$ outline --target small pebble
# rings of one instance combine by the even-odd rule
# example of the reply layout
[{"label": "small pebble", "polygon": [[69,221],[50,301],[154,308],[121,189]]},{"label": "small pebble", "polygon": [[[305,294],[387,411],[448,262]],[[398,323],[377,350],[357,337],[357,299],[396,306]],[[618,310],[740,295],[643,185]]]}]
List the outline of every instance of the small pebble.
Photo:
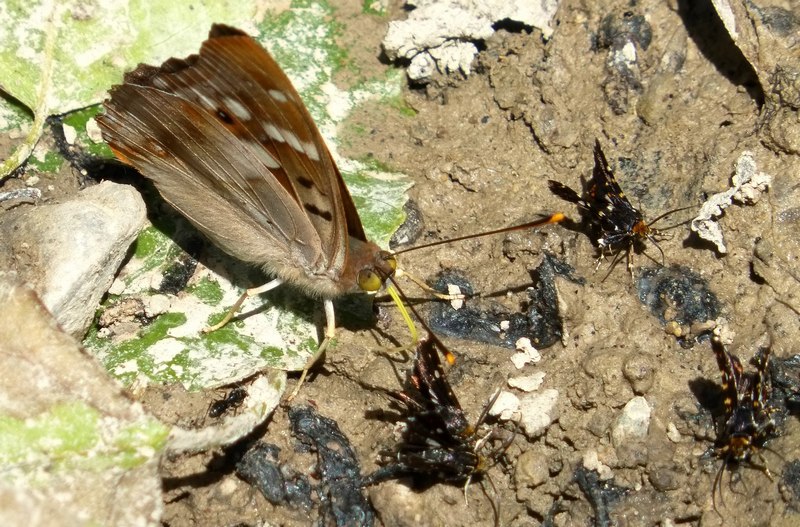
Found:
[{"label": "small pebble", "polygon": [[531,343],[530,338],[524,337],[516,341],[515,346],[518,352],[511,356],[511,360],[517,369],[520,369],[528,363],[537,363],[541,361],[541,355],[535,347]]},{"label": "small pebble", "polygon": [[612,430],[612,440],[614,445],[618,448],[627,442],[644,439],[648,431],[651,414],[651,410],[650,406],[644,397],[636,396],[631,399],[624,407]]},{"label": "small pebble", "polygon": [[545,372],[538,372],[531,375],[509,378],[508,383],[510,387],[518,389],[525,392],[531,392],[537,390],[543,382],[545,376]]},{"label": "small pebble", "polygon": [[520,399],[520,406],[521,418],[520,423],[526,435],[530,438],[534,438],[540,435],[554,422],[559,418],[558,400],[559,392],[554,389],[548,389],[540,392],[523,395]]},{"label": "small pebble", "polygon": [[500,420],[519,420],[519,415],[520,399],[514,394],[507,391],[502,391],[497,398],[489,411],[489,415],[494,416],[499,416]]}]

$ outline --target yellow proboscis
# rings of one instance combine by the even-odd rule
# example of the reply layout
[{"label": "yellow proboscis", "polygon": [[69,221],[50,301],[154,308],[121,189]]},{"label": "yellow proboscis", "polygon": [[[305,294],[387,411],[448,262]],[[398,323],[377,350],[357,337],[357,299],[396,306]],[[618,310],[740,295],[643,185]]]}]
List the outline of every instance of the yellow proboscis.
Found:
[{"label": "yellow proboscis", "polygon": [[408,311],[402,301],[395,287],[391,284],[387,284],[386,289],[392,299],[398,307],[402,316],[408,327],[412,337],[412,343],[408,348],[410,349],[416,346],[419,341],[419,337],[414,323]]}]

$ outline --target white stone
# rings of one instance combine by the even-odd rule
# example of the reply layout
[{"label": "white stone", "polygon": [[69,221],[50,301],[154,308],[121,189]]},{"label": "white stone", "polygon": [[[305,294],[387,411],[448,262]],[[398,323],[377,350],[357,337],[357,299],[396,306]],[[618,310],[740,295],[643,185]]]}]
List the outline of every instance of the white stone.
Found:
[{"label": "white stone", "polygon": [[520,400],[516,395],[508,391],[501,391],[494,403],[489,411],[489,415],[494,416],[499,416],[500,420],[519,420],[519,414]]},{"label": "white stone", "polygon": [[606,481],[614,478],[613,472],[609,466],[604,464],[599,460],[599,456],[597,450],[589,450],[584,453],[582,461],[584,468],[598,473],[600,480]]},{"label": "white stone", "polygon": [[531,1],[527,0],[415,0],[406,3],[415,7],[406,20],[390,22],[388,31],[383,43],[384,50],[391,60],[402,58],[412,60],[407,73],[411,79],[418,80],[429,77],[437,67],[441,71],[461,71],[469,75],[472,60],[477,53],[477,48],[472,42],[488,39],[494,32],[493,24],[503,20],[510,20],[541,29],[544,37],[549,38],[553,31],[550,25],[558,6],[558,0]]},{"label": "white stone", "polygon": [[77,137],[77,133],[76,129],[72,126],[67,124],[62,123],[62,128],[64,136],[66,143],[70,145],[74,145]]},{"label": "white stone", "polygon": [[146,315],[151,318],[164,313],[170,309],[171,301],[169,297],[163,294],[156,294],[144,299],[144,306]]},{"label": "white stone", "polygon": [[530,363],[537,363],[541,361],[541,355],[535,347],[531,343],[527,337],[522,337],[514,344],[518,352],[511,356],[511,360],[517,369],[520,369]]},{"label": "white stone", "polygon": [[744,151],[737,160],[731,188],[725,191],[715,194],[708,198],[701,208],[698,214],[691,222],[691,230],[697,233],[701,238],[713,242],[719,253],[726,254],[727,250],[721,228],[717,220],[722,214],[735,200],[748,205],[758,201],[759,194],[767,189],[771,181],[771,176],[758,171],[752,152]]},{"label": "white stone", "polygon": [[458,296],[459,298],[455,298],[450,301],[451,307],[455,310],[461,309],[464,305],[464,301],[462,292],[459,286],[454,284],[447,284],[448,294],[454,297]]},{"label": "white stone", "polygon": [[85,129],[89,139],[95,143],[99,143],[102,142],[102,133],[95,119],[92,118],[87,121]]},{"label": "white stone", "polygon": [[675,424],[670,422],[667,426],[666,434],[669,440],[674,443],[678,443],[681,441],[682,437]]},{"label": "white stone", "polygon": [[531,392],[537,390],[541,385],[545,377],[545,372],[537,372],[531,375],[509,378],[508,381],[509,386],[516,388],[525,392]]},{"label": "white stone", "polygon": [[528,438],[534,438],[544,433],[547,427],[557,420],[559,416],[558,402],[559,392],[554,389],[549,389],[538,392],[524,395],[520,397],[520,411],[521,415],[520,424]]},{"label": "white stone", "polygon": [[629,441],[641,440],[645,438],[648,432],[651,414],[651,407],[645,398],[640,396],[635,396],[624,407],[612,430],[612,440],[615,447],[619,447]]}]

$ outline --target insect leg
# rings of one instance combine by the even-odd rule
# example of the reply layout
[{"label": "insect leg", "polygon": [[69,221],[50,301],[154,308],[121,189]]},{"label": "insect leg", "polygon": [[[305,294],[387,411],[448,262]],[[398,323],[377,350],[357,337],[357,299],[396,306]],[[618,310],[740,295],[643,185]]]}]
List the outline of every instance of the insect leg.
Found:
[{"label": "insect leg", "polygon": [[286,401],[292,401],[298,393],[304,382],[307,376],[308,372],[325,352],[330,342],[335,336],[335,315],[333,302],[329,299],[323,300],[326,322],[326,326],[323,339],[316,351],[306,363],[304,367],[297,385]]},{"label": "insect leg", "polygon": [[230,321],[246,299],[249,297],[261,294],[271,290],[282,284],[284,282],[279,279],[275,279],[259,287],[246,290],[229,310],[221,321],[213,326],[207,327],[202,330],[203,333],[209,333],[217,330],[223,327]]}]

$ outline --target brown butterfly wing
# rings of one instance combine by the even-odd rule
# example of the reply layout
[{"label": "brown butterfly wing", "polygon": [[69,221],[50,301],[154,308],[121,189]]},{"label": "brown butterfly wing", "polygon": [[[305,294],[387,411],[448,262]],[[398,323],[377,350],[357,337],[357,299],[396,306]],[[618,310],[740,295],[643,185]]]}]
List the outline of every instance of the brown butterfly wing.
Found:
[{"label": "brown butterfly wing", "polygon": [[163,196],[227,252],[243,260],[261,264],[278,275],[325,296],[334,296],[338,290],[351,289],[353,284],[334,283],[347,263],[349,235],[363,241],[364,233],[349,194],[316,127],[294,88],[270,55],[246,34],[225,26],[214,26],[199,55],[166,61],[160,68],[141,66],[125,77],[125,84],[114,88],[104,117],[98,119],[105,137],[114,150],[156,184]]}]

